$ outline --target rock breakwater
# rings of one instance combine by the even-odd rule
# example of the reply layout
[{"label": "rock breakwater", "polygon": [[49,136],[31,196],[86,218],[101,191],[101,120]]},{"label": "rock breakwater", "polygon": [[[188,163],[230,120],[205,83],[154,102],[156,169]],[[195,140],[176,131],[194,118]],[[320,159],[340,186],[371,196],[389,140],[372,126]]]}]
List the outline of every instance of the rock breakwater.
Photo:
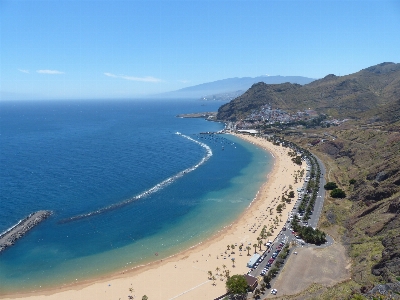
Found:
[{"label": "rock breakwater", "polygon": [[53,213],[50,211],[41,210],[30,214],[29,216],[21,220],[16,224],[4,232],[0,234],[0,253],[10,246],[14,245],[16,241],[23,236],[30,230]]}]

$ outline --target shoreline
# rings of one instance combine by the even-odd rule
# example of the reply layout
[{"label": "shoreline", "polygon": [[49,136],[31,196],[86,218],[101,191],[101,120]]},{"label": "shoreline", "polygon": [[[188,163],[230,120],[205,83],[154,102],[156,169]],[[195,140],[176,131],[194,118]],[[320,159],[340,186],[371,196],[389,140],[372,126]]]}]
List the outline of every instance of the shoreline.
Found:
[{"label": "shoreline", "polygon": [[[279,146],[275,146],[263,139],[249,136],[235,134],[236,136],[269,152],[274,158],[273,168],[267,175],[264,182],[253,199],[244,211],[231,223],[206,240],[178,253],[161,260],[155,261],[111,274],[102,276],[78,283],[24,293],[17,293],[0,295],[0,299],[14,299],[18,298],[43,299],[65,299],[81,297],[85,298],[94,296],[101,299],[109,299],[109,296],[125,298],[129,295],[136,296],[137,299],[146,294],[151,299],[191,299],[214,298],[225,293],[225,280],[221,280],[223,276],[217,275],[216,286],[212,285],[212,281],[208,279],[207,271],[212,271],[213,275],[217,267],[222,268],[222,263],[230,271],[230,275],[247,273],[246,263],[251,256],[247,256],[247,250],[240,252],[236,246],[235,254],[228,253],[227,246],[242,243],[251,247],[250,254],[254,250],[252,246],[261,230],[261,225],[269,224],[272,219],[265,211],[275,207],[278,202],[277,198],[292,181],[287,175],[300,168],[291,162],[286,149]],[[282,221],[269,239],[273,241],[286,219],[285,214],[293,208],[295,201],[291,202],[282,214]],[[235,267],[231,266],[230,255],[235,257]],[[176,285],[177,276],[180,277],[180,286]],[[295,193],[297,187],[292,183]],[[134,292],[130,292],[128,288],[133,288]]]}]

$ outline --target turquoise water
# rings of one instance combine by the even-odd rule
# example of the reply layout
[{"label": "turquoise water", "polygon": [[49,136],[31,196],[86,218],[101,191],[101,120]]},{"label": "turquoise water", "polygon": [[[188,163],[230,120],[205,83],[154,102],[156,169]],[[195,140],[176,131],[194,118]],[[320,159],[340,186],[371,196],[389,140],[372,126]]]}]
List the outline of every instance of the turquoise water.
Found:
[{"label": "turquoise water", "polygon": [[[197,119],[181,119],[174,116],[180,113],[216,110],[219,104],[209,104],[205,107],[198,102],[162,101],[143,102],[115,101],[67,101],[63,102],[17,103],[1,103],[1,132],[0,231],[4,230],[33,211],[44,209],[54,210],[54,215],[36,227],[0,256],[0,290],[10,292],[55,286],[98,276],[164,258],[195,245],[234,221],[252,201],[272,166],[271,155],[230,135],[199,135],[204,131],[216,131],[223,128],[223,124]],[[135,197],[182,171],[195,166],[207,156],[207,149],[185,137],[177,135],[177,131],[209,147],[213,154],[204,163],[152,193],[140,198]],[[125,202],[131,198],[135,201],[107,210],[101,209]],[[89,214],[101,210],[97,215]],[[82,215],[87,217],[72,219]]]}]

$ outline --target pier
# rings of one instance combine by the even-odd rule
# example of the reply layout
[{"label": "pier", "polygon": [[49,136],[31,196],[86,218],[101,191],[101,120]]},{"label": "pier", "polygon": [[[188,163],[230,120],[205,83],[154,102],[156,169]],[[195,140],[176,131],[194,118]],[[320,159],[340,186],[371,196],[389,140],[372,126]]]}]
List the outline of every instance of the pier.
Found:
[{"label": "pier", "polygon": [[21,220],[16,224],[4,232],[0,234],[0,253],[10,246],[14,245],[16,241],[23,236],[30,230],[44,220],[50,216],[53,213],[50,211],[41,210],[30,214],[29,216]]}]

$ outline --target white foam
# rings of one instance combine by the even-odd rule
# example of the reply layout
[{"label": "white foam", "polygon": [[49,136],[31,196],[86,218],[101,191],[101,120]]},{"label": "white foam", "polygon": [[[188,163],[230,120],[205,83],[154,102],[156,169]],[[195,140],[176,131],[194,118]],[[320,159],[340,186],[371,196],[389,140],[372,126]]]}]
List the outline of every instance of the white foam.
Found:
[{"label": "white foam", "polygon": [[207,145],[194,139],[179,132],[176,132],[176,134],[185,138],[197,144],[206,149],[206,155],[195,165],[180,172],[175,175],[168,178],[142,193],[131,198],[118,203],[113,204],[88,213],[79,215],[60,221],[60,223],[64,223],[73,221],[100,214],[110,210],[116,209],[126,205],[140,199],[150,195],[162,189],[176,180],[191,172],[195,170],[207,161],[213,154],[211,148]]}]

